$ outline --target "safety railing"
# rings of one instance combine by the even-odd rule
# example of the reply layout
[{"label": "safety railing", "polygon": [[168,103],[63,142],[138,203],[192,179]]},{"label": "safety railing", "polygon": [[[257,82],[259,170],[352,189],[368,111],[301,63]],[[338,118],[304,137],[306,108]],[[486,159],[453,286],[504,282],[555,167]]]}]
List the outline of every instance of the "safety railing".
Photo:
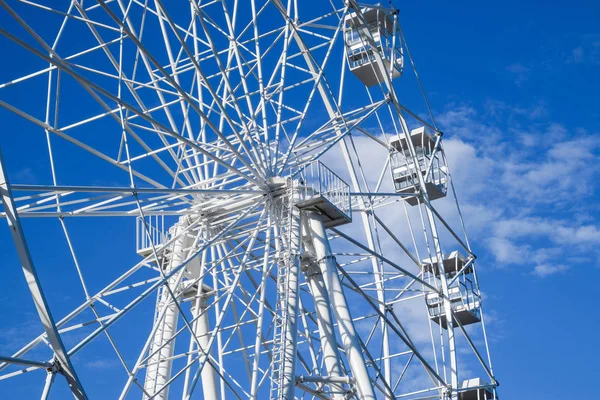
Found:
[{"label": "safety railing", "polygon": [[[390,165],[392,172],[394,182],[397,190],[402,190],[419,184],[417,173],[412,158],[406,156],[402,153],[393,151],[390,155]],[[431,169],[426,181],[437,185],[441,190],[445,190],[445,185],[447,181],[447,175],[445,171],[444,164],[437,154],[434,157],[432,162],[431,155],[422,151],[422,148],[417,148],[417,166],[424,177],[431,162]]]},{"label": "safety railing", "polygon": [[[448,288],[448,297],[451,303],[451,306],[454,311],[468,311],[477,317],[479,317],[480,311],[481,297],[478,291],[473,287],[469,287],[463,282],[459,282]],[[431,318],[432,317],[438,317],[445,314],[443,302],[443,298],[436,293],[433,293],[426,296],[426,300]]]},{"label": "safety railing", "polygon": [[168,230],[165,226],[164,216],[154,215],[156,216],[148,216],[143,219],[140,217],[136,217],[136,253],[141,254],[151,252],[152,246],[157,247],[164,243],[166,243],[168,239]]},{"label": "safety railing", "polygon": [[351,208],[350,187],[346,182],[321,162],[317,160],[306,165],[300,170],[298,175],[300,182],[299,188],[300,194],[300,198],[305,201],[317,196],[321,196],[349,218],[351,218]]}]

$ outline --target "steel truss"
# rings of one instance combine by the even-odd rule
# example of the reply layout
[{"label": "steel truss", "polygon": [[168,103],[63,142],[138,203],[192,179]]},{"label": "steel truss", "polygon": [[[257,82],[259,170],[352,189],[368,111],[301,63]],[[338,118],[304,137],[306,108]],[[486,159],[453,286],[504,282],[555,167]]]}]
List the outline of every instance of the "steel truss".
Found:
[{"label": "steel truss", "polygon": [[[109,346],[113,368],[121,373],[118,398],[192,398],[447,399],[496,398],[496,381],[491,364],[475,265],[449,169],[444,170],[450,189],[444,207],[436,208],[427,192],[438,161],[446,162],[440,132],[431,113],[427,120],[401,103],[388,54],[407,54],[414,68],[396,9],[337,0],[316,5],[294,0],[209,1],[113,0],[50,2],[34,0],[0,1],[0,44],[23,55],[23,63],[0,74],[0,118],[25,120],[31,149],[46,151],[49,163],[42,183],[9,182],[6,174],[14,160],[0,161],[0,187],[4,212],[41,323],[39,335],[10,354],[0,354],[0,386],[39,381],[41,398],[49,398],[57,374],[64,375],[75,398],[96,398],[84,361],[105,357]],[[69,252],[64,258],[73,266],[68,292],[81,294],[59,320],[53,319],[20,221],[26,219],[34,225],[48,219],[58,222]],[[112,221],[117,227],[137,226],[136,249],[142,260],[128,267],[113,253],[101,290],[92,276],[84,251],[79,249],[74,219],[94,222],[86,217]],[[371,57],[367,65],[380,81],[367,89],[349,68],[348,26],[356,26],[357,37]],[[406,168],[418,171],[412,191],[395,190],[390,174],[392,142],[404,138]],[[377,41],[368,16],[377,11],[388,17],[394,39],[392,52],[373,51]],[[479,322],[467,328],[454,290],[471,284]],[[406,139],[417,124],[433,132],[431,160],[423,168],[416,143]],[[445,275],[446,250],[462,252],[460,269]],[[33,102],[19,101],[18,90],[28,90]],[[309,169],[316,172],[316,186],[309,184]],[[2,149],[11,148],[10,137],[0,141]],[[69,156],[85,161],[73,168]]]}]

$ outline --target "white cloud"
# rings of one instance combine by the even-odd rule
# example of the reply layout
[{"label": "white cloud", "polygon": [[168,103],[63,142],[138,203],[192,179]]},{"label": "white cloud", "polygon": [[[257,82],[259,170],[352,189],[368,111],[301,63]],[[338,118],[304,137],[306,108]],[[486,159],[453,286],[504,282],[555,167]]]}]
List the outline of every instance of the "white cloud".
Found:
[{"label": "white cloud", "polygon": [[[471,107],[455,107],[442,115],[439,119],[450,136],[445,142],[445,148],[468,228],[475,238],[475,242],[484,242],[493,255],[498,266],[513,264],[538,265],[536,276],[548,276],[565,268],[548,268],[547,260],[559,255],[568,256],[571,260],[589,259],[591,254],[599,254],[600,225],[589,205],[589,200],[596,190],[600,171],[594,167],[600,160],[598,138],[582,132],[570,130],[558,123],[552,122],[543,123],[536,121],[522,108],[491,101],[481,114]],[[518,140],[514,140],[511,134],[515,129]],[[437,204],[441,210],[446,199]],[[483,139],[476,136],[490,134]]]},{"label": "white cloud", "polygon": [[543,264],[537,265],[534,269],[533,274],[539,277],[548,277],[546,276],[562,273],[568,270],[570,267],[563,265],[558,265]]},{"label": "white cloud", "polygon": [[[443,142],[467,228],[477,249],[486,246],[489,253],[479,264],[481,268],[520,265],[531,271],[538,265],[544,265],[557,256],[572,262],[586,262],[596,254],[600,256],[600,223],[589,207],[589,198],[596,192],[600,170],[592,167],[600,161],[598,139],[586,133],[568,129],[558,122],[539,122],[545,113],[543,103],[528,107],[512,106],[496,101],[488,101],[484,110],[479,113],[474,107],[454,105],[438,117],[438,122],[447,135]],[[354,139],[370,189],[374,187],[386,159],[386,150],[366,136],[356,135]],[[403,207],[384,214],[386,222],[403,243],[413,244]],[[458,232],[460,226],[453,199],[450,193],[446,198],[438,200],[433,204]],[[325,163],[348,180],[343,159],[337,149],[326,156]],[[386,170],[381,191],[394,190]],[[420,225],[416,209],[408,207],[409,216],[414,224]],[[442,243],[445,251],[455,250],[457,245],[447,240]],[[353,234],[363,238],[362,229],[354,223],[349,229],[358,229]],[[384,245],[395,245],[384,236]],[[407,261],[399,255],[397,262]],[[523,145],[524,134],[527,144]]]}]

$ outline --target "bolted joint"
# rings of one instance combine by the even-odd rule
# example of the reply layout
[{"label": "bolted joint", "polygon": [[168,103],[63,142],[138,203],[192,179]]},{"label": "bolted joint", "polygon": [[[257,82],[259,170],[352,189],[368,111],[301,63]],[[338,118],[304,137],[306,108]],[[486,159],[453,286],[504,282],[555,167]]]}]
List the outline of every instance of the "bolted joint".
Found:
[{"label": "bolted joint", "polygon": [[335,256],[331,255],[327,255],[315,261],[319,264],[324,263],[322,262],[327,262],[327,260],[332,260],[335,264],[336,260]]},{"label": "bolted joint", "polygon": [[50,367],[46,368],[46,371],[50,374],[62,373],[62,368],[58,359],[54,358],[52,362]]},{"label": "bolted joint", "polygon": [[319,267],[318,263],[314,258],[314,256],[306,255],[306,251],[302,257],[301,268],[304,273],[307,277],[310,277],[321,274],[321,271]]},{"label": "bolted joint", "polygon": [[445,393],[445,397],[448,399],[452,399],[452,387],[449,383],[449,385],[447,385]]}]

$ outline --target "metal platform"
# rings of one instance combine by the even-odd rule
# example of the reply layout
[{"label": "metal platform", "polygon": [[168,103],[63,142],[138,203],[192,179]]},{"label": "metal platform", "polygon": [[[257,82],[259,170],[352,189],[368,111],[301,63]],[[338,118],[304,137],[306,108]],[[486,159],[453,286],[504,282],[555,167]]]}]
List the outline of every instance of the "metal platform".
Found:
[{"label": "metal platform", "polygon": [[311,210],[318,211],[323,217],[324,227],[329,228],[352,222],[352,218],[347,214],[339,209],[332,203],[320,194],[317,194],[309,199],[296,204],[299,209],[306,210]]},{"label": "metal platform", "polygon": [[157,248],[168,241],[169,237],[169,233],[167,228],[165,228],[165,223],[164,216],[148,216],[143,219],[139,217],[136,218],[136,250],[137,254],[144,258],[152,254],[153,248]]},{"label": "metal platform", "polygon": [[298,186],[298,200],[295,204],[299,209],[317,211],[323,216],[323,221],[326,228],[330,228],[352,222],[350,191],[349,185],[336,174],[319,161],[315,161],[305,166],[299,173]]}]

